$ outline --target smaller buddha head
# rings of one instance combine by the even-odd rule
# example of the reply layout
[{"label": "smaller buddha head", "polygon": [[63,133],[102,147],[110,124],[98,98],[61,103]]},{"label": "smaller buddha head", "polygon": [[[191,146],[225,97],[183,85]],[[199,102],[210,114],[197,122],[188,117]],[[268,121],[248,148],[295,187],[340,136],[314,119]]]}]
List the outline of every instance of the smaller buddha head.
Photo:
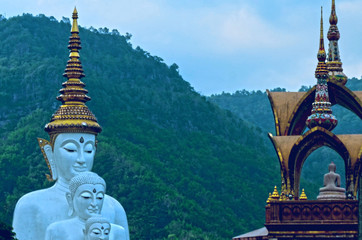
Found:
[{"label": "smaller buddha head", "polygon": [[106,184],[103,178],[92,172],[83,172],[85,173],[80,173],[71,179],[69,187],[69,192],[66,193],[66,197],[68,202],[69,207],[68,216],[77,216],[82,219],[86,220],[92,216],[100,214],[102,209],[105,194],[106,190]]},{"label": "smaller buddha head", "polygon": [[109,221],[105,218],[99,215],[91,217],[86,221],[85,225],[85,229],[83,230],[84,234],[85,240],[108,240],[111,229],[111,225]]},{"label": "smaller buddha head", "polygon": [[328,170],[329,168],[329,172],[336,172],[336,166],[333,161],[329,164]]}]

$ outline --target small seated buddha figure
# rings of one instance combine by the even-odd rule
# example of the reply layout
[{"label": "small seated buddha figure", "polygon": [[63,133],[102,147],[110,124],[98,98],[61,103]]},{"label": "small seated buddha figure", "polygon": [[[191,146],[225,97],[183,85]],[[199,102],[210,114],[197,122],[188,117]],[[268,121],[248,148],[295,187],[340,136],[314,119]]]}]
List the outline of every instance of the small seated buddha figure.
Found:
[{"label": "small seated buddha figure", "polygon": [[346,197],[345,193],[345,189],[340,187],[341,185],[341,180],[340,175],[336,173],[336,166],[332,161],[329,165],[329,173],[325,174],[324,177],[324,187],[320,188],[319,194],[317,197],[318,200],[328,200],[345,199]]},{"label": "small seated buddha figure", "polygon": [[105,218],[100,216],[93,216],[88,219],[85,224],[84,233],[84,240],[109,240],[109,236],[111,229],[111,225],[109,221]]},{"label": "small seated buddha figure", "polygon": [[112,224],[105,218],[100,215],[91,217],[86,221],[84,230],[84,240],[121,240],[126,239],[126,237],[124,229],[119,227],[119,226]]},{"label": "small seated buddha figure", "polygon": [[[66,197],[69,207],[68,215],[73,218],[56,222],[49,225],[46,231],[45,238],[47,240],[77,240],[84,239],[85,225],[86,221],[93,216],[100,216],[103,205],[104,198],[105,196],[106,184],[104,180],[96,174],[92,172],[85,172],[79,174],[71,179],[69,187],[69,192],[66,193]],[[126,238],[125,229],[118,225],[111,224],[112,229],[112,233],[110,233],[109,239],[125,240]]]}]

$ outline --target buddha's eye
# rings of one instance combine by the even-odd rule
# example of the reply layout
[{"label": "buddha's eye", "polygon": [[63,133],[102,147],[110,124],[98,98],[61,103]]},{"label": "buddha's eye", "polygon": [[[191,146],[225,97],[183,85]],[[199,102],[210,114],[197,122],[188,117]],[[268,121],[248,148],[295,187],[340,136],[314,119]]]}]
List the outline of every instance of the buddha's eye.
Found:
[{"label": "buddha's eye", "polygon": [[67,144],[63,146],[63,150],[64,149],[68,152],[73,153],[71,152],[76,152],[77,150],[77,146],[75,144],[71,143],[67,143]]},{"label": "buddha's eye", "polygon": [[82,192],[80,196],[84,199],[90,199],[92,197],[90,193],[88,192],[83,192],[83,194]]},{"label": "buddha's eye", "polygon": [[98,193],[100,194],[97,194],[96,198],[99,200],[102,200],[104,198],[104,194],[102,193]]},{"label": "buddha's eye", "polygon": [[97,235],[101,234],[101,231],[98,229],[93,229],[92,232],[93,234]]},{"label": "buddha's eye", "polygon": [[71,152],[76,152],[76,150],[64,148],[66,151]]},{"label": "buddha's eye", "polygon": [[84,148],[84,151],[89,154],[91,154],[93,151],[93,146],[91,144],[87,144]]}]

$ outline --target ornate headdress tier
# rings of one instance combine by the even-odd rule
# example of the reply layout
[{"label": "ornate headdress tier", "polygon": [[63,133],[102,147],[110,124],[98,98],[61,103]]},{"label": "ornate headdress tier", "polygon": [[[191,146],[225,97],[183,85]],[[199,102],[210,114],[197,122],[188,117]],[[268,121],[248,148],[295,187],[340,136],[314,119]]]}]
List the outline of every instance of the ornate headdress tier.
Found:
[{"label": "ornate headdress tier", "polygon": [[329,70],[330,79],[334,80],[339,83],[345,84],[347,82],[347,78],[345,74],[343,72],[342,63],[340,57],[338,45],[338,41],[340,38],[340,34],[337,26],[338,20],[336,13],[335,0],[332,0],[332,6],[330,18],[329,17],[330,27],[327,35],[329,42],[328,58],[327,67],[328,72]]},{"label": "ornate headdress tier", "polygon": [[81,49],[78,24],[77,22],[78,16],[77,11],[75,7],[73,14],[73,22],[71,30],[71,34],[68,47],[70,51],[69,59],[63,76],[69,79],[61,85],[64,87],[59,91],[60,95],[56,98],[63,103],[53,115],[51,121],[45,126],[45,130],[51,135],[59,133],[70,132],[83,132],[97,134],[102,130],[95,117],[93,114],[85,104],[91,98],[86,95],[88,91],[84,89],[85,85],[80,79],[85,77],[80,60],[79,50]]},{"label": "ornate headdress tier", "polygon": [[312,113],[306,120],[306,125],[311,129],[314,127],[319,126],[324,128],[330,131],[338,124],[337,120],[332,113],[331,104],[329,101],[328,86],[327,82],[328,76],[328,71],[325,63],[326,57],[326,53],[324,48],[323,27],[323,18],[321,15],[320,38],[319,50],[317,56],[319,61],[315,72],[315,76],[317,79],[316,91],[315,96],[315,100],[313,104]]}]

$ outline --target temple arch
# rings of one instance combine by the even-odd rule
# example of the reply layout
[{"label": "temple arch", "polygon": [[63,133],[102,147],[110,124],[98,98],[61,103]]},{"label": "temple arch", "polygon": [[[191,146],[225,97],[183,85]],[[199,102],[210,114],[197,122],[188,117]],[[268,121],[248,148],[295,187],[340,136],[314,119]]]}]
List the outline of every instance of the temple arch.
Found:
[{"label": "temple arch", "polygon": [[335,151],[341,156],[343,160],[345,165],[346,185],[346,189],[348,189],[349,181],[348,182],[350,171],[350,155],[346,147],[340,139],[336,135],[329,131],[323,128],[319,127],[315,127],[299,138],[294,145],[291,150],[288,161],[289,172],[289,176],[292,188],[294,191],[296,199],[299,197],[299,188],[301,171],[303,166],[304,162],[312,152],[319,148],[323,146],[327,146]]},{"label": "temple arch", "polygon": [[329,172],[329,166],[332,161],[336,166],[336,173],[340,175],[341,179],[341,187],[344,188],[346,187],[345,166],[344,161],[340,155],[335,151],[329,147],[325,146],[321,146],[312,152],[306,159],[301,170],[301,176],[299,189],[304,189],[309,201],[310,200],[316,200],[319,193],[320,188],[324,187],[324,175]]}]

